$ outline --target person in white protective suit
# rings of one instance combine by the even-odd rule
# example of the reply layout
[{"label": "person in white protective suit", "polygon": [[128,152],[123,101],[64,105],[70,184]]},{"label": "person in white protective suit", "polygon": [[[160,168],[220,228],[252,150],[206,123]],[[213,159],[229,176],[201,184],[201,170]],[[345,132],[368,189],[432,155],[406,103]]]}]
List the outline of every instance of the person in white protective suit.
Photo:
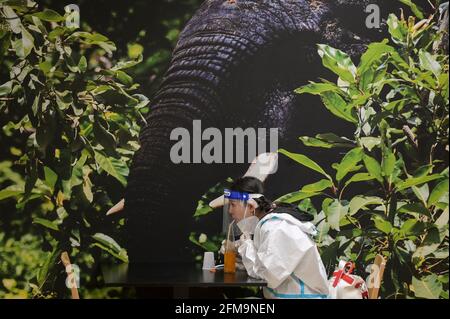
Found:
[{"label": "person in white protective suit", "polygon": [[313,238],[317,231],[311,222],[312,216],[302,212],[294,206],[280,203],[272,203],[263,196],[263,184],[259,179],[247,176],[237,179],[233,184],[228,192],[240,192],[248,198],[244,205],[233,204],[233,200],[230,200],[227,208],[230,215],[242,232],[240,240],[236,242],[236,246],[245,268],[249,276],[266,280],[268,286],[263,288],[264,298],[297,298],[301,299],[322,298],[328,298],[328,283],[326,271]]}]

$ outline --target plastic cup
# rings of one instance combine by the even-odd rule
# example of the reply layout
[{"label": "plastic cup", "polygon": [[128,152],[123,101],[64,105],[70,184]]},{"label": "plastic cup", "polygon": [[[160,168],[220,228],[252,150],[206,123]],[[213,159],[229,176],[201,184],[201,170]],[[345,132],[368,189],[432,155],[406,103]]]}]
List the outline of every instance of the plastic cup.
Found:
[{"label": "plastic cup", "polygon": [[211,270],[209,269],[214,269],[215,267],[214,252],[205,252],[204,255],[203,261],[203,265],[202,269]]}]

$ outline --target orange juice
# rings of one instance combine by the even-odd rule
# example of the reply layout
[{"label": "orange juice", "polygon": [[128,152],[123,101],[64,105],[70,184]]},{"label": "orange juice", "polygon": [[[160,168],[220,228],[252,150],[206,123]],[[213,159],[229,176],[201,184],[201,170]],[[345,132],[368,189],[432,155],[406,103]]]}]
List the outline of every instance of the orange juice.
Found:
[{"label": "orange juice", "polygon": [[224,272],[227,273],[235,273],[236,269],[236,252],[231,250],[229,250],[225,252],[224,257]]}]

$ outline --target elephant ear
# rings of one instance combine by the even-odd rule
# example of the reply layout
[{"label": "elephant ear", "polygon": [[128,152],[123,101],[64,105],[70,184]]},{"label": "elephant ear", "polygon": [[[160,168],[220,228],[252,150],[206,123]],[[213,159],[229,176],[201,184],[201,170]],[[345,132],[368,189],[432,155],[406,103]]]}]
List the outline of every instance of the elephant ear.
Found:
[{"label": "elephant ear", "polygon": [[[269,175],[275,173],[277,169],[278,165],[278,154],[275,152],[271,152],[269,153],[263,153],[259,155],[253,160],[244,176],[245,177],[249,176],[254,177],[258,179],[263,183]],[[214,209],[223,206],[224,201],[224,197],[223,195],[213,200],[209,204],[209,206]]]}]

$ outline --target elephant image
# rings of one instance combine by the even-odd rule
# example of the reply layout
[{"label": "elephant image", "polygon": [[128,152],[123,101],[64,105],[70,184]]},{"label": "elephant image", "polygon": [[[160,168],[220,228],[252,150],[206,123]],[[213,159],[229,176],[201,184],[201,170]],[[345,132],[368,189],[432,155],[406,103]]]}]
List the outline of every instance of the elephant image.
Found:
[{"label": "elephant image", "polygon": [[[124,235],[131,262],[162,262],[189,261],[193,258],[188,238],[191,231],[199,230],[192,216],[201,196],[212,186],[228,177],[236,177],[245,173],[248,163],[174,163],[169,156],[175,141],[169,137],[175,128],[184,128],[192,133],[193,120],[201,120],[202,128],[278,128],[278,147],[308,154],[298,140],[299,136],[330,132],[351,137],[353,128],[334,118],[322,105],[317,97],[294,94],[295,89],[321,77],[336,80],[322,65],[320,57],[317,53],[317,44],[326,44],[344,51],[356,62],[368,43],[384,39],[386,28],[381,18],[379,27],[367,27],[368,5],[376,5],[380,10],[381,17],[385,19],[390,12],[398,12],[400,4],[395,1],[354,0],[206,0],[185,27],[173,52],[171,62],[158,91],[152,98],[151,108],[140,134],[141,149],[134,156],[125,196],[126,229]],[[319,178],[280,156],[277,172],[267,180],[267,196],[273,198],[297,190],[303,185],[315,181]],[[333,151],[322,150],[319,154],[319,162],[329,167],[333,162]],[[205,229],[219,231],[218,214],[211,213]]]}]

